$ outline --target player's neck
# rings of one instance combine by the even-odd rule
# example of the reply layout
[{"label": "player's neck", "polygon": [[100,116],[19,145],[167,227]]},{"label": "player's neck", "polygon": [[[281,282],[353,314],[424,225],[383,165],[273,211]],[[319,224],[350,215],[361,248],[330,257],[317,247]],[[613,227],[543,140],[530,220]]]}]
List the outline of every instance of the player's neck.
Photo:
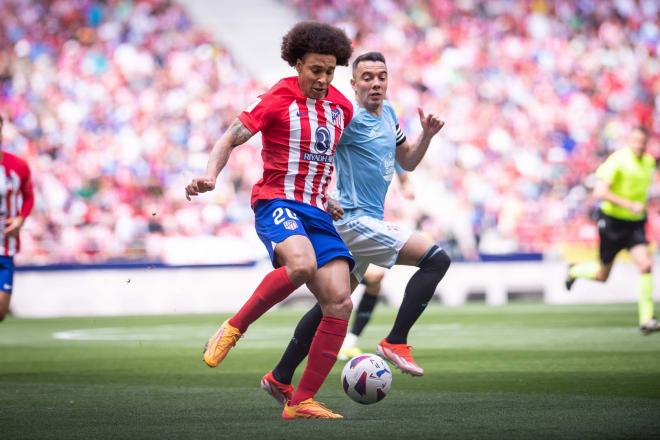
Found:
[{"label": "player's neck", "polygon": [[380,116],[382,112],[383,107],[382,103],[374,107],[362,105],[364,106],[361,106],[371,114],[375,116]]}]

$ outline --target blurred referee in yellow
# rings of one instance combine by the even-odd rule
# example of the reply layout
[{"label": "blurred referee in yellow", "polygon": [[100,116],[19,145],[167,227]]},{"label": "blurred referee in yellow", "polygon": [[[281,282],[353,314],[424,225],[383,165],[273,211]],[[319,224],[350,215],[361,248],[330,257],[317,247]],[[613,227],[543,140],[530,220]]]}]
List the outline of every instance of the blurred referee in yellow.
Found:
[{"label": "blurred referee in yellow", "polygon": [[601,200],[598,223],[600,263],[586,262],[571,266],[566,280],[566,286],[569,291],[576,279],[581,278],[604,282],[608,279],[616,255],[623,249],[628,249],[632,259],[641,272],[639,283],[639,323],[641,332],[645,335],[655,331],[660,331],[660,324],[654,315],[653,290],[653,258],[645,232],[647,201],[655,170],[655,160],[647,151],[648,133],[643,127],[636,127],[630,133],[627,146],[611,154],[599,167],[596,172],[598,180],[594,190],[594,195]]}]

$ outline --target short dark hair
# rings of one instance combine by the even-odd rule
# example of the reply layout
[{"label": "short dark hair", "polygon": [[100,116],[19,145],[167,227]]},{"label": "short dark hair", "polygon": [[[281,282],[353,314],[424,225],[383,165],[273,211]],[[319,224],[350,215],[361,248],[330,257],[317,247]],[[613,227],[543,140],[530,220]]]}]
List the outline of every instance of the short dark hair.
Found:
[{"label": "short dark hair", "polygon": [[364,61],[370,61],[381,62],[386,64],[385,56],[380,52],[372,51],[374,52],[368,52],[360,55],[353,61],[352,66],[352,70],[355,71],[360,63]]},{"label": "short dark hair", "polygon": [[336,59],[337,65],[347,66],[353,50],[350,40],[344,31],[328,24],[314,21],[304,21],[295,25],[283,38],[281,46],[281,57],[291,66],[295,66],[298,59],[303,59],[306,54],[310,53],[314,53],[326,55],[334,55]]}]

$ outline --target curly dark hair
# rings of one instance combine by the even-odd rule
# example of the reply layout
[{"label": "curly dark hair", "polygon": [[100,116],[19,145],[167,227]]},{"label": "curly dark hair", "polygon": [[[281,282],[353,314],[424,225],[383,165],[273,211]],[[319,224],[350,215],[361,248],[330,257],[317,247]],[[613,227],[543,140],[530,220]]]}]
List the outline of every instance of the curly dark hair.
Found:
[{"label": "curly dark hair", "polygon": [[347,66],[353,50],[350,40],[343,30],[325,23],[310,21],[304,21],[295,25],[283,38],[281,46],[281,57],[291,66],[295,66],[297,60],[302,59],[307,53],[314,53],[326,55],[334,55],[337,61],[337,65]]}]

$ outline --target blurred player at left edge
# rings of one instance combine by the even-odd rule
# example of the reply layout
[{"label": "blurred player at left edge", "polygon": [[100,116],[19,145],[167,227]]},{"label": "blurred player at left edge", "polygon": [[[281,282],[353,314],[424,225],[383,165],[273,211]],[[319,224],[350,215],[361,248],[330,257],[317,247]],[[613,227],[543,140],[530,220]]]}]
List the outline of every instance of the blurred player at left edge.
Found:
[{"label": "blurred player at left edge", "polygon": [[34,201],[30,170],[26,161],[3,150],[3,136],[4,120],[0,115],[0,219],[2,223],[0,231],[0,321],[4,320],[9,310],[13,288],[14,262],[14,256],[20,249],[19,232],[33,207]]}]

